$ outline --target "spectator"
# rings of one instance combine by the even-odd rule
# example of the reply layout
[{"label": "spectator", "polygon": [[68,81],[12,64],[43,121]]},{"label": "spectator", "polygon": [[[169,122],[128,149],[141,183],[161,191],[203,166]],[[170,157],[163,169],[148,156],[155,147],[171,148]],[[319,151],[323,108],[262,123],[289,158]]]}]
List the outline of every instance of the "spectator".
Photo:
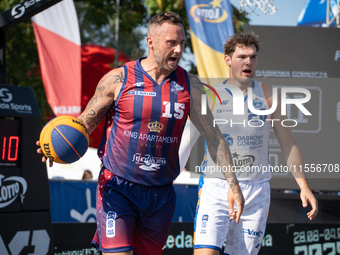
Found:
[{"label": "spectator", "polygon": [[84,170],[83,177],[82,175],[82,180],[92,180],[93,178],[92,172],[89,170]]}]

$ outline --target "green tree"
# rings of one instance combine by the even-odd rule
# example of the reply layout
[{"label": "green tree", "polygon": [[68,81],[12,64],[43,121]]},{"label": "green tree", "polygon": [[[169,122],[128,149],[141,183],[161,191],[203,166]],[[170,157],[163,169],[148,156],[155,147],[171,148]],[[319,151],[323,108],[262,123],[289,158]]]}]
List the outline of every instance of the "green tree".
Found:
[{"label": "green tree", "polygon": [[[44,88],[41,77],[39,60],[34,32],[31,19],[29,19],[6,31],[6,83],[15,85],[32,87],[36,96],[40,110],[43,116],[48,112],[53,115],[52,110],[47,102]],[[145,54],[141,47],[141,41],[145,36],[141,31],[141,27],[145,28],[148,20],[151,16],[162,11],[174,11],[181,15],[185,23],[186,35],[187,38],[186,47],[188,51],[192,52],[188,21],[184,4],[184,0],[120,0],[119,13],[119,50],[135,59]],[[114,34],[115,29],[116,1],[106,0],[74,0],[79,21],[81,39],[83,43],[94,43],[106,46],[115,47]],[[242,29],[243,25],[250,21],[243,14],[239,14],[237,9],[233,6],[233,10],[235,30]],[[22,0],[1,0],[0,5],[0,13],[5,11],[22,2]],[[191,63],[192,67],[191,69],[192,73],[197,73],[194,63]],[[46,118],[42,120],[46,123]]]},{"label": "green tree", "polygon": [[231,5],[233,10],[233,18],[234,30],[237,31],[243,31],[244,27],[245,24],[249,24],[250,19],[247,16],[247,12],[244,12],[240,13],[239,9],[238,9],[233,5]]},{"label": "green tree", "polygon": [[[43,122],[47,122],[46,115],[48,111],[52,117],[53,113],[47,101],[45,92],[41,77],[39,60],[34,32],[31,18],[6,31],[6,84],[32,87],[36,96],[41,113],[43,117]],[[116,11],[116,1],[90,0],[86,0],[82,1],[76,0],[75,3],[79,21],[81,38],[83,43],[97,43],[106,46],[114,47],[114,22]],[[133,58],[137,58],[144,54],[139,44],[142,34],[137,28],[145,23],[147,14],[145,6],[141,0],[120,0],[121,4],[119,8],[120,27],[119,42],[119,49]],[[22,0],[1,0],[0,5],[0,13],[5,11],[22,2]]]},{"label": "green tree", "polygon": [[[117,10],[116,9],[116,1],[91,0],[83,1],[76,0],[75,4],[79,21],[79,25],[81,33],[81,39],[82,43],[95,43],[104,46],[115,47],[115,22]],[[142,0],[120,0],[119,13],[119,50],[131,57],[132,59],[136,59],[144,55],[144,52],[140,46],[141,41],[144,36],[139,28],[147,23],[146,22],[147,12]]]},{"label": "green tree", "polygon": [[[47,102],[45,92],[41,78],[39,61],[35,37],[33,30],[32,21],[28,20],[21,23],[16,26],[11,28],[6,31],[6,84],[31,87],[33,90],[37,99],[39,107],[44,118],[46,115],[46,110],[52,112]],[[1,13],[20,3],[20,0],[2,0],[0,7],[0,13]]]}]

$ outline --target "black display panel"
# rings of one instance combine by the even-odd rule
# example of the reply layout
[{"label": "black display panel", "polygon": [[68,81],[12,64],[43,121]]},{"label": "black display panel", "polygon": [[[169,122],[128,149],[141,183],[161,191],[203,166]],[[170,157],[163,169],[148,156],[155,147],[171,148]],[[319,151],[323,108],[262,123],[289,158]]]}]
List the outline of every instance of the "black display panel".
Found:
[{"label": "black display panel", "polygon": [[54,255],[54,250],[53,231],[51,221],[51,216],[49,212],[21,212],[19,213],[0,213],[0,253],[2,255],[11,255],[18,254],[22,255],[26,254],[37,255]]},{"label": "black display panel", "polygon": [[20,167],[20,139],[21,141],[20,132],[20,119],[8,118],[0,118],[0,166],[13,167]]},{"label": "black display panel", "polygon": [[0,84],[0,191],[0,213],[39,211],[45,211],[50,209],[50,199],[48,178],[47,177],[46,164],[41,161],[41,156],[37,152],[36,142],[39,138],[42,127],[42,121],[38,105],[32,89],[28,87],[24,87],[12,85]]}]

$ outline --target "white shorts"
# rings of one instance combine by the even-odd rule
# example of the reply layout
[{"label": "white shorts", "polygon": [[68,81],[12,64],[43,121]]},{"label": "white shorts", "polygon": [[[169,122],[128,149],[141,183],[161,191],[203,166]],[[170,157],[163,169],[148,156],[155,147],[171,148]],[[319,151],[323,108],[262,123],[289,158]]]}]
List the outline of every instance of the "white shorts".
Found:
[{"label": "white shorts", "polygon": [[253,255],[258,254],[264,236],[267,220],[270,202],[270,186],[269,182],[258,183],[254,184],[245,182],[239,184],[245,199],[245,204],[244,209],[238,224],[234,220],[230,221],[228,207],[227,193],[228,191],[228,184],[226,180],[214,178],[201,178],[199,186],[199,198],[196,211],[195,222],[194,245],[194,249],[203,248],[209,248],[221,251],[223,245],[226,239],[226,245],[224,253],[230,255]]}]

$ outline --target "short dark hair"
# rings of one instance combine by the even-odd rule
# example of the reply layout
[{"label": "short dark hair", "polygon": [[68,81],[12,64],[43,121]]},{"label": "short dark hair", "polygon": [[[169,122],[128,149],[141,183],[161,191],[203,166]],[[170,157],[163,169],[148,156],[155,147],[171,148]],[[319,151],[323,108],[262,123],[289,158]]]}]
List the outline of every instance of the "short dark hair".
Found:
[{"label": "short dark hair", "polygon": [[229,55],[231,57],[232,55],[235,51],[237,45],[245,46],[249,46],[254,45],[257,51],[257,53],[260,49],[260,43],[257,38],[259,37],[253,33],[255,32],[250,32],[246,33],[242,32],[238,32],[231,36],[225,44],[224,47],[224,53],[225,55]]},{"label": "short dark hair", "polygon": [[181,24],[184,28],[184,24],[182,20],[179,15],[173,12],[167,11],[166,11],[153,16],[150,20],[148,24],[148,29],[147,36],[150,36],[150,31],[153,26],[157,25],[159,26],[163,24],[164,23],[177,24]]},{"label": "short dark hair", "polygon": [[89,170],[84,170],[83,174],[82,179],[85,179],[87,174],[90,175],[91,175],[91,180],[93,177],[92,172]]}]

